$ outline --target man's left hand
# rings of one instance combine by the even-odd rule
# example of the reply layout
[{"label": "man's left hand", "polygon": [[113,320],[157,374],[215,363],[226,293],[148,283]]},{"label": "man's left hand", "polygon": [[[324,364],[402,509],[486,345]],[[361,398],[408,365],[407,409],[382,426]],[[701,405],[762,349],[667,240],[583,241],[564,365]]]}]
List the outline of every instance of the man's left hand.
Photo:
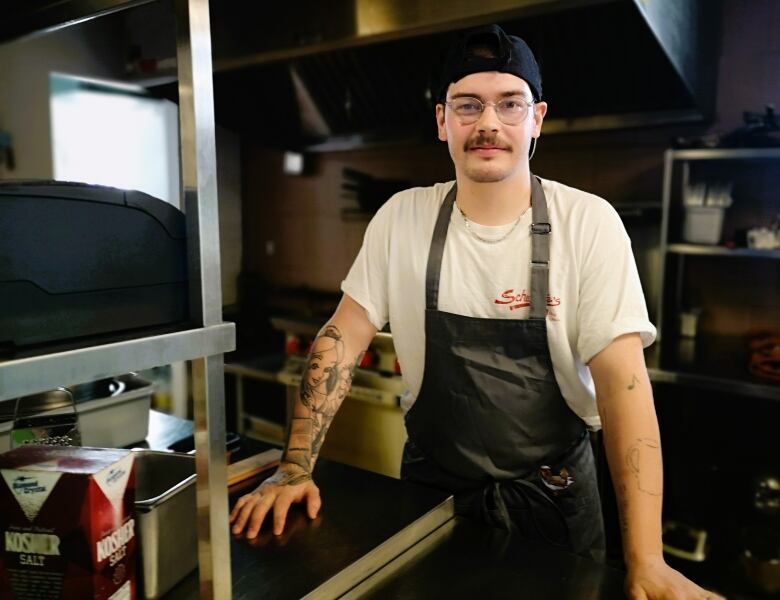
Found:
[{"label": "man's left hand", "polygon": [[639,561],[629,566],[626,582],[626,594],[632,600],[725,600],[722,596],[704,589],[694,583],[677,571],[666,564],[662,557],[654,557],[646,560]]}]

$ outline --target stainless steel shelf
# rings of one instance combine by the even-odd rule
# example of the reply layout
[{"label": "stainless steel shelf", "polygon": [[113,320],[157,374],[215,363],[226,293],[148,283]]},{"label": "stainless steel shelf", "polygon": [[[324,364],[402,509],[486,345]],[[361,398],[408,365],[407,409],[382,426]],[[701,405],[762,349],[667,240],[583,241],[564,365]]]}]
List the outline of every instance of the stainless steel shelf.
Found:
[{"label": "stainless steel shelf", "polygon": [[206,356],[211,356],[231,351],[235,349],[235,325],[231,322],[208,327],[82,348],[38,356],[0,362],[0,400],[19,397],[52,389],[57,387],[90,381],[100,378]]},{"label": "stainless steel shelf", "polygon": [[776,159],[780,159],[780,148],[744,148],[722,149],[708,149],[675,150],[670,152],[671,156],[674,160],[735,160]]},{"label": "stainless steel shelf", "polygon": [[670,244],[667,248],[668,252],[679,254],[737,257],[765,258],[772,259],[780,259],[780,250],[741,248],[730,249],[722,246],[712,246],[680,243],[678,244]]},{"label": "stainless steel shelf", "polygon": [[[192,391],[197,457],[197,516],[200,593],[204,597],[225,600],[231,598],[230,536],[227,524],[228,509],[226,464],[223,353],[235,348],[235,325],[222,323],[222,309],[213,92],[209,0],[172,0],[176,23],[177,77],[179,92],[180,173],[186,219],[189,257],[190,316],[201,328],[8,361],[0,364],[0,399],[33,393],[58,386],[189,359],[192,369]],[[27,0],[4,12],[0,24],[0,43],[45,32],[152,1],[148,0]]]}]

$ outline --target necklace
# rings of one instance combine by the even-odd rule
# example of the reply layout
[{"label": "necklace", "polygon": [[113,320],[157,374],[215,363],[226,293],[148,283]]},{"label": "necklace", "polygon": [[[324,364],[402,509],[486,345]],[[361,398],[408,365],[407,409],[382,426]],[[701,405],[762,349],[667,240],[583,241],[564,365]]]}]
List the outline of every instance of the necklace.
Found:
[{"label": "necklace", "polygon": [[514,231],[522,217],[522,214],[518,217],[508,231],[504,235],[497,239],[491,239],[485,238],[476,233],[471,227],[470,222],[467,216],[457,204],[457,201],[455,204],[463,219],[466,228],[472,236],[483,243],[496,244],[504,240]]}]

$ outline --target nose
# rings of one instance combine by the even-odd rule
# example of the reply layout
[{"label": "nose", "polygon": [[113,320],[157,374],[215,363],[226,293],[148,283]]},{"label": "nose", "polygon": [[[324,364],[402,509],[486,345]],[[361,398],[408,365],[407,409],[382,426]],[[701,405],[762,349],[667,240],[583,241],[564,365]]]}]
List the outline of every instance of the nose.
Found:
[{"label": "nose", "polygon": [[495,105],[489,104],[484,106],[484,108],[477,123],[477,127],[480,132],[485,131],[498,131],[500,124]]}]

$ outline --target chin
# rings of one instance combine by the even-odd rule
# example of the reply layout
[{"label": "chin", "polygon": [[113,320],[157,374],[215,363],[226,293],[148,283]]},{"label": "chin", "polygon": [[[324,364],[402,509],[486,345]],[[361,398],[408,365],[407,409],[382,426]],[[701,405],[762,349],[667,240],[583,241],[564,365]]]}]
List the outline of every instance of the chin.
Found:
[{"label": "chin", "polygon": [[472,168],[466,170],[465,173],[466,177],[472,181],[479,183],[491,183],[503,181],[511,175],[510,171],[505,169],[483,168]]}]

